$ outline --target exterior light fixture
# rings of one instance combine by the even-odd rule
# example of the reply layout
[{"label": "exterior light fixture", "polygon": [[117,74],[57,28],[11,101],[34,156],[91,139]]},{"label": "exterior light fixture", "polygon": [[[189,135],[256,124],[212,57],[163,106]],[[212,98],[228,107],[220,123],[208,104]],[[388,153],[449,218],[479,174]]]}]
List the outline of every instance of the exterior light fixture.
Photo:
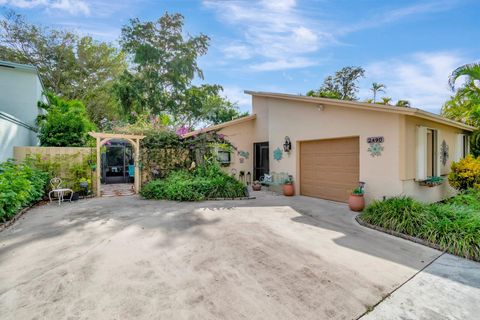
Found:
[{"label": "exterior light fixture", "polygon": [[322,104],[318,104],[317,107],[318,112],[319,111],[323,111],[324,109],[324,105]]},{"label": "exterior light fixture", "polygon": [[284,152],[288,153],[290,152],[292,147],[290,138],[287,135],[284,140],[285,140],[283,146]]}]

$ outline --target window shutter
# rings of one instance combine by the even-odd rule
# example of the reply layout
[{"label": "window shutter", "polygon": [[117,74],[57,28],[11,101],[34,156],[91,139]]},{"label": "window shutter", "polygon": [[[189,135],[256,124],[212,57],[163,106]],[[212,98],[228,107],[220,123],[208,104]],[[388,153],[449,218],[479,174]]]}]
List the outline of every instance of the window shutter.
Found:
[{"label": "window shutter", "polygon": [[455,155],[453,160],[456,161],[458,161],[463,158],[463,154],[465,146],[464,145],[465,134],[457,134],[456,138]]},{"label": "window shutter", "polygon": [[465,157],[470,154],[470,136],[468,135],[464,135],[465,151]]},{"label": "window shutter", "polygon": [[427,128],[422,126],[417,126],[416,135],[417,133],[416,142],[416,180],[421,181],[426,179],[427,163]]}]

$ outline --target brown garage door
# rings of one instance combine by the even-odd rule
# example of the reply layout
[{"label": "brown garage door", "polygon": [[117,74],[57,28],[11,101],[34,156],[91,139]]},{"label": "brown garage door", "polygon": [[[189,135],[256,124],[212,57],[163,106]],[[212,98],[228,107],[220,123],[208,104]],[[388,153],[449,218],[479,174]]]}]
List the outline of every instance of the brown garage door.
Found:
[{"label": "brown garage door", "polygon": [[300,192],[303,195],[344,202],[347,202],[350,191],[358,185],[359,177],[359,137],[347,138],[309,141],[301,142],[300,147]]}]

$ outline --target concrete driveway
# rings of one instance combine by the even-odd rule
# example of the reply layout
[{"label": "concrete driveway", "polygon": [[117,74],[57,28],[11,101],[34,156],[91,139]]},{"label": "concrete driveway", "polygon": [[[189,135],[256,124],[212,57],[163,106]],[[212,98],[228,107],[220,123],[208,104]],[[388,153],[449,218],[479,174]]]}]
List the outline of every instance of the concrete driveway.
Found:
[{"label": "concrete driveway", "polygon": [[345,205],[306,197],[289,198],[259,193],[256,200],[192,203],[142,200],[136,197],[97,198],[59,206],[55,204],[34,208],[10,228],[0,233],[0,312],[2,319],[286,319],[356,319],[440,255],[438,251],[359,226]]}]

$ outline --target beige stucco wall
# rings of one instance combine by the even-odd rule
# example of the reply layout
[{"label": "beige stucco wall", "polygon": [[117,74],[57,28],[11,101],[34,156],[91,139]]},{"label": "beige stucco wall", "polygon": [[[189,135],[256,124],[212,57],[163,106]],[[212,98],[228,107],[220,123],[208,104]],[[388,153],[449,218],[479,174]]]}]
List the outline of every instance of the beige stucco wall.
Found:
[{"label": "beige stucco wall", "polygon": [[[219,134],[224,134],[226,139],[236,148],[236,151],[231,154],[231,162],[230,166],[222,167],[226,172],[231,173],[233,168],[237,171],[236,176],[238,178],[240,171],[244,171],[246,176],[249,171],[253,180],[253,144],[254,142],[256,121],[254,118],[253,120],[226,127],[218,131]],[[249,153],[248,159],[239,155],[240,151],[245,151]],[[243,158],[243,163],[241,162],[240,158]]]},{"label": "beige stucco wall", "polygon": [[[253,173],[253,143],[268,141],[270,154],[270,172],[284,172],[293,175],[296,193],[300,193],[299,145],[301,141],[350,137],[360,137],[359,170],[360,180],[366,183],[366,201],[401,195],[410,196],[423,201],[430,202],[438,201],[455,194],[455,190],[446,183],[440,186],[430,188],[421,186],[415,181],[416,167],[416,126],[422,125],[439,131],[439,139],[445,140],[449,148],[449,158],[445,166],[441,166],[441,175],[449,174],[451,163],[455,157],[457,145],[457,135],[465,132],[454,127],[412,116],[374,110],[335,106],[324,104],[322,108],[312,103],[267,97],[252,96],[252,112],[256,115],[256,119],[220,129],[219,133],[225,134],[237,149],[249,152],[249,158],[240,163],[238,153],[232,154],[232,164],[224,169],[230,173],[232,168],[243,171]],[[381,156],[373,157],[368,151],[367,137],[384,136],[383,151]],[[277,148],[283,150],[284,137],[289,135],[293,147],[289,154],[283,153],[283,159],[276,161],[273,157],[273,151]]]},{"label": "beige stucco wall", "polygon": [[[360,181],[366,182],[366,200],[380,199],[384,196],[389,197],[399,194],[402,190],[402,185],[400,179],[400,159],[399,155],[400,145],[399,129],[402,118],[398,114],[374,111],[368,111],[324,105],[324,110],[319,110],[315,104],[268,98],[256,97],[254,102],[260,102],[269,109],[268,116],[268,133],[270,145],[270,169],[274,172],[287,172],[294,177],[296,192],[300,193],[299,141],[359,136],[360,143]],[[384,150],[380,157],[372,157],[368,150],[367,138],[375,136],[383,136],[385,140],[383,144]],[[292,142],[292,151],[279,161],[273,160],[273,152],[277,147],[282,149],[285,136],[289,136]]]},{"label": "beige stucco wall", "polygon": [[[447,180],[447,176],[450,171],[451,163],[456,160],[455,155],[458,149],[463,147],[457,144],[457,135],[465,132],[460,129],[424,119],[411,116],[405,116],[403,125],[404,137],[403,141],[405,152],[402,152],[402,162],[403,170],[401,176],[403,187],[403,194],[425,202],[435,202],[454,195],[456,191],[450,187]],[[445,166],[440,165],[440,174],[446,179],[445,183],[440,186],[432,187],[421,186],[415,181],[416,169],[416,126],[423,126],[438,131],[438,137],[440,144],[444,139],[449,148],[449,156]]]}]

